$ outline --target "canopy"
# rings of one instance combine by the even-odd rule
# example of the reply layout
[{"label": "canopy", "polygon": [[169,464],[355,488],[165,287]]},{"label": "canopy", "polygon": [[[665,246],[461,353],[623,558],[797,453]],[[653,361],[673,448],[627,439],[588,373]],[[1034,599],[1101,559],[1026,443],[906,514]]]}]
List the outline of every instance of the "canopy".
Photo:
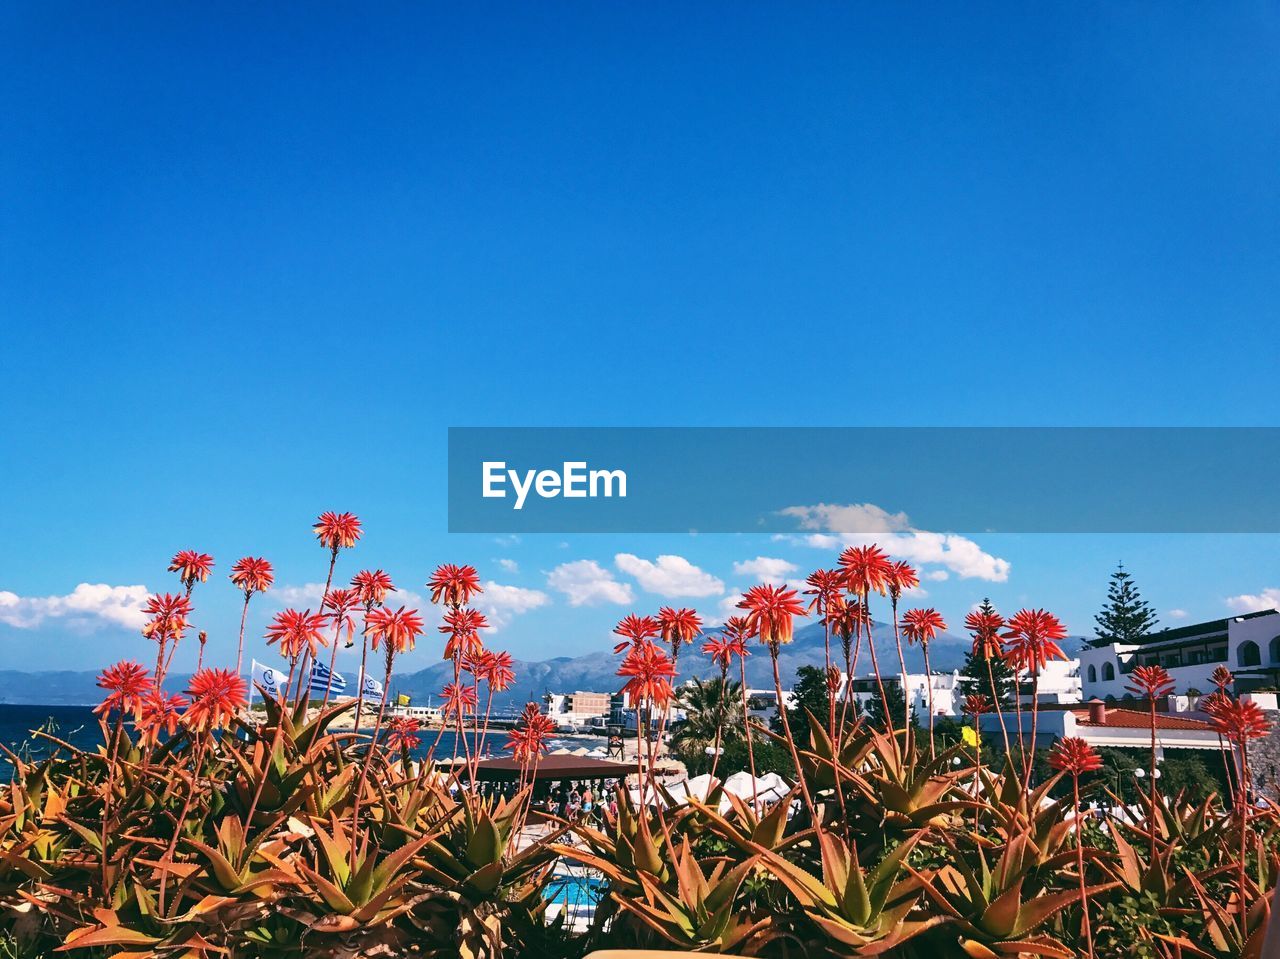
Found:
[{"label": "canopy", "polygon": [[[635,771],[635,765],[619,763],[582,756],[559,754],[542,756],[532,771],[535,780],[578,780],[621,779]],[[477,767],[477,779],[481,781],[515,781],[520,778],[522,765],[511,757],[481,761]]]}]

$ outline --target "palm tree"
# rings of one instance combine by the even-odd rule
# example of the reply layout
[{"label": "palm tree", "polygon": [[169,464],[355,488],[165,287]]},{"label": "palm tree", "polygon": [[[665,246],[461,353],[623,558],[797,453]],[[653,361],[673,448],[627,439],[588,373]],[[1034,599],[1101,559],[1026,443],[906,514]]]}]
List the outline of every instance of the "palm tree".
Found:
[{"label": "palm tree", "polygon": [[742,735],[742,715],[736,707],[741,698],[742,688],[738,682],[719,676],[707,680],[695,679],[678,691],[678,705],[685,711],[686,719],[672,731],[672,744],[687,751],[703,752],[708,746],[713,747],[712,770],[713,777],[721,746],[727,740],[734,740]]}]

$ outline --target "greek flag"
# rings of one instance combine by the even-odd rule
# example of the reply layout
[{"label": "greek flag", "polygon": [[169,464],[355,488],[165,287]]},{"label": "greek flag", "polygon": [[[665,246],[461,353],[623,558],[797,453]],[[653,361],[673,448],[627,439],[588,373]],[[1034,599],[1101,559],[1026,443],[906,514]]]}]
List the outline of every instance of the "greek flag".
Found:
[{"label": "greek flag", "polygon": [[362,698],[381,698],[383,694],[384,688],[382,683],[365,674],[362,673],[361,689],[360,694]]},{"label": "greek flag", "polygon": [[331,673],[329,667],[322,663],[316,662],[311,665],[310,676],[310,693],[312,697],[318,696],[322,698],[326,695],[326,689],[330,695],[341,695],[346,688],[347,682],[343,676],[335,672]]},{"label": "greek flag", "polygon": [[283,688],[288,677],[277,668],[261,664],[253,659],[251,666],[252,681],[254,685],[261,687],[267,696],[274,699],[280,699],[283,693]]}]

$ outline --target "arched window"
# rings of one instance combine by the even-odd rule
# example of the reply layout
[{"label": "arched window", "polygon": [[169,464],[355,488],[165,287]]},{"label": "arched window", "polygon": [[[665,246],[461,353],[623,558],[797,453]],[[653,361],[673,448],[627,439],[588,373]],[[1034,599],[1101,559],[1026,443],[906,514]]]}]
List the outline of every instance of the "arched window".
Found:
[{"label": "arched window", "polygon": [[1269,646],[1270,658],[1270,662],[1275,663],[1280,663],[1280,635],[1271,640]]},{"label": "arched window", "polygon": [[1102,677],[1103,681],[1113,681],[1115,678],[1115,671],[1113,665],[1109,662],[1104,664],[1102,670]]},{"label": "arched window", "polygon": [[1090,664],[1087,669],[1087,681],[1090,683],[1096,683],[1097,679],[1097,672],[1094,665]]},{"label": "arched window", "polygon": [[1245,641],[1240,644],[1237,649],[1237,662],[1240,667],[1259,666],[1261,661],[1260,654],[1260,650],[1256,642],[1250,641]]}]

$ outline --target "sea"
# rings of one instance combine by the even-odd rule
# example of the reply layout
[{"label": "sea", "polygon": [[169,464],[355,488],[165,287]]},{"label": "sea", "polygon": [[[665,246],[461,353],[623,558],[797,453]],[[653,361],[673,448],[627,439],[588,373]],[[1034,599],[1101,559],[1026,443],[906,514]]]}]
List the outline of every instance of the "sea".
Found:
[{"label": "sea", "polygon": [[[78,748],[91,750],[103,740],[97,717],[89,706],[0,704],[0,743],[23,758],[36,759],[46,757],[54,746],[47,739],[33,735],[33,730],[41,730]],[[565,736],[548,741],[549,749],[591,749],[603,748],[605,741],[602,737]],[[490,730],[485,743],[487,753],[492,757],[510,755],[504,747],[507,740],[507,730]],[[447,757],[455,754],[456,733],[446,730],[440,734],[440,742],[436,750],[436,757]],[[415,758],[421,758],[435,741],[438,730],[425,729],[419,734],[423,745],[414,751]],[[8,756],[0,754],[0,765],[8,765]],[[477,737],[467,733],[470,744],[474,746]]]}]

